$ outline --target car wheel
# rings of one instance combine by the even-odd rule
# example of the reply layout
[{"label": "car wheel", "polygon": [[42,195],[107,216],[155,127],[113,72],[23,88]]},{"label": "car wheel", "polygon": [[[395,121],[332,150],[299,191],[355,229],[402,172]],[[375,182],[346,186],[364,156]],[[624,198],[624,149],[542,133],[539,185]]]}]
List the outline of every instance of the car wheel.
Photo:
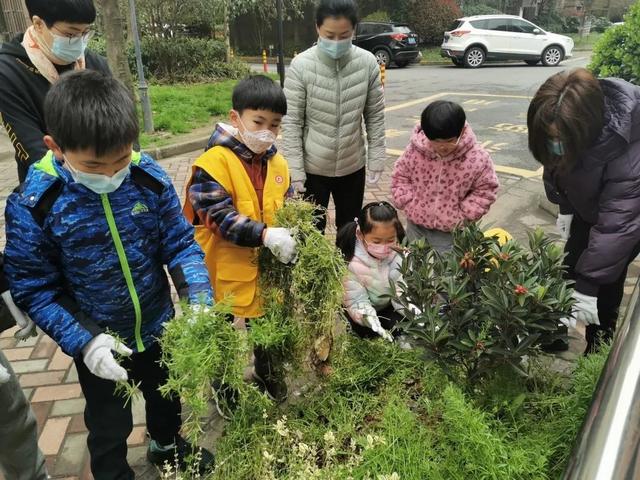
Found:
[{"label": "car wheel", "polygon": [[485,51],[480,47],[471,47],[465,52],[464,61],[464,66],[468,68],[477,68],[481,66],[484,62],[486,58]]},{"label": "car wheel", "polygon": [[463,61],[462,61],[459,59],[455,58],[451,58],[452,63],[456,66],[459,67],[463,66]]},{"label": "car wheel", "polygon": [[548,66],[556,66],[562,61],[564,57],[564,53],[561,47],[553,45],[548,47],[543,51],[542,56],[542,61],[543,65]]},{"label": "car wheel", "polygon": [[408,66],[409,62],[407,61],[396,61],[396,66],[400,68],[404,68]]},{"label": "car wheel", "polygon": [[379,65],[385,65],[385,67],[389,67],[389,66],[391,62],[391,58],[389,52],[383,49],[379,49],[381,50],[377,50],[374,54]]},{"label": "car wheel", "polygon": [[525,60],[525,63],[530,66],[534,66],[538,64],[540,60]]}]

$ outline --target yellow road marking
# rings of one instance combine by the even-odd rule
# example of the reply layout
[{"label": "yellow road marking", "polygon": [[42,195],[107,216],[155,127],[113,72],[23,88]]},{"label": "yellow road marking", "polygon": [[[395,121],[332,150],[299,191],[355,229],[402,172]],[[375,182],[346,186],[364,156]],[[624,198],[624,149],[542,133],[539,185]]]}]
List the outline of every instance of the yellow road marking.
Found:
[{"label": "yellow road marking", "polygon": [[[503,173],[513,175],[525,178],[531,178],[542,177],[543,171],[542,167],[537,170],[529,170],[515,167],[511,167],[498,165],[494,165],[495,170],[499,173]],[[398,157],[403,154],[404,150],[392,149],[388,148],[385,152],[389,155]]]},{"label": "yellow road marking", "polygon": [[425,103],[442,97],[449,94],[445,92],[446,93],[441,93],[418,99],[403,103],[390,106],[385,108],[385,112],[388,112],[398,110]]}]

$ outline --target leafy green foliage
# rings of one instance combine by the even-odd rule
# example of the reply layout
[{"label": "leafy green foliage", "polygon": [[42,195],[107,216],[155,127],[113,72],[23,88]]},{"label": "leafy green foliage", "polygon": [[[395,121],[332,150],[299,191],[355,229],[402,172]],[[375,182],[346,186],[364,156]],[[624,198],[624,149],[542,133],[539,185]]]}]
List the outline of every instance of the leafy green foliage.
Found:
[{"label": "leafy green foliage", "polygon": [[618,77],[637,84],[640,80],[640,57],[638,53],[640,49],[640,2],[635,2],[625,16],[625,23],[607,29],[594,47],[590,70],[599,77]]},{"label": "leafy green foliage", "polygon": [[[513,240],[500,245],[496,237],[486,237],[475,223],[454,232],[453,250],[445,255],[438,254],[424,240],[411,245],[401,267],[402,279],[397,286],[398,302],[405,307],[406,322],[403,328],[416,337],[432,357],[437,360],[454,378],[461,368],[471,385],[504,364],[524,374],[520,364],[523,356],[535,354],[535,348],[542,340],[552,341],[559,319],[568,316],[572,304],[571,291],[563,277],[562,250],[539,230],[529,234],[529,251]],[[411,305],[417,306],[419,313],[412,309]]]},{"label": "leafy green foliage", "polygon": [[466,1],[462,9],[464,16],[485,15],[502,14],[503,12],[491,6],[484,4],[478,4],[468,3]]},{"label": "leafy green foliage", "polygon": [[378,22],[387,22],[391,21],[391,16],[387,11],[379,10],[376,11],[371,13],[365,16],[361,21]]},{"label": "leafy green foliage", "polygon": [[[243,370],[248,358],[248,348],[245,340],[228,319],[232,309],[222,301],[213,307],[204,307],[197,309],[184,305],[183,314],[168,322],[160,341],[163,353],[162,362],[169,372],[167,383],[159,388],[163,395],[179,395],[189,412],[182,428],[188,438],[195,442],[202,432],[202,417],[206,415],[213,394],[211,386],[212,379],[216,379],[239,392],[240,403],[254,397],[250,391],[254,389],[243,382]],[[217,400],[224,403],[224,397]]]},{"label": "leafy green foliage", "polygon": [[297,261],[292,265],[284,265],[266,248],[262,249],[259,256],[260,285],[264,303],[265,316],[254,324],[258,327],[250,332],[250,338],[254,344],[271,350],[275,348],[280,352],[282,361],[292,361],[297,364],[313,350],[320,361],[325,361],[333,338],[336,321],[341,314],[343,289],[342,280],[346,273],[346,267],[340,253],[332,243],[316,229],[314,219],[317,211],[315,206],[302,200],[289,200],[276,212],[275,226],[289,228],[297,240]]},{"label": "leafy green foliage", "polygon": [[419,36],[421,43],[428,45],[437,45],[441,43],[443,34],[448,28],[453,20],[461,16],[461,10],[453,0],[408,0],[407,10],[409,14],[408,20],[410,25]]}]

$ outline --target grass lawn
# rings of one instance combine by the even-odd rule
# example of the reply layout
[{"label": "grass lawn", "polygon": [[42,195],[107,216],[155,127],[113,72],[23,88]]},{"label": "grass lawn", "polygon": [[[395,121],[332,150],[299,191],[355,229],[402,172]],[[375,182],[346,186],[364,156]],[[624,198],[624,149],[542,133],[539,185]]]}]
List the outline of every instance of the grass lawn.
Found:
[{"label": "grass lawn", "polygon": [[[142,148],[147,148],[151,146],[158,147],[174,142],[176,136],[188,133],[195,129],[209,125],[213,126],[214,121],[226,116],[231,107],[231,98],[233,88],[237,82],[236,80],[227,80],[220,82],[205,84],[181,85],[155,85],[150,87],[150,96],[156,133],[151,135],[141,134],[140,139]],[[142,115],[140,111],[140,119],[142,127]]]},{"label": "grass lawn", "polygon": [[429,46],[431,47],[426,47],[422,49],[422,54],[423,56],[422,63],[427,63],[442,62],[447,60],[440,55],[441,50],[441,46]]},{"label": "grass lawn", "polygon": [[583,37],[579,33],[566,34],[573,39],[575,44],[575,48],[588,49],[592,48],[593,46],[599,39],[602,35],[602,33],[597,32],[593,32],[588,35]]}]

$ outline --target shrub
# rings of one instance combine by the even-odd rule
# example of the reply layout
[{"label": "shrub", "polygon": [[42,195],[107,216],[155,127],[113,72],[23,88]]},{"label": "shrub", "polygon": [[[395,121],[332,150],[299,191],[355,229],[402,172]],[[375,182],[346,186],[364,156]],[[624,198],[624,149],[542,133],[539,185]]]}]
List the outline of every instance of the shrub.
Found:
[{"label": "shrub", "polygon": [[606,17],[597,17],[592,20],[592,25],[591,30],[597,32],[602,33],[606,30],[612,26],[612,22]]},{"label": "shrub", "polygon": [[535,23],[545,30],[557,33],[565,32],[566,30],[564,20],[560,15],[555,12],[550,12],[536,16],[534,23]]},{"label": "shrub", "polygon": [[640,49],[640,2],[636,2],[625,16],[625,23],[607,29],[595,45],[592,61],[589,67],[594,74],[601,77],[617,77],[638,84],[640,77],[640,57],[638,53]]},{"label": "shrub", "polygon": [[[141,44],[142,52],[142,60],[146,76],[158,83],[193,82],[221,79],[236,79],[246,76],[249,72],[248,67],[242,62],[238,61],[226,62],[225,57],[226,48],[224,42],[209,39],[189,38],[164,38],[144,37]],[[94,38],[89,46],[94,52],[106,56],[106,44],[103,38]],[[134,47],[130,43],[127,48],[127,56],[130,68],[133,73],[137,72]]]},{"label": "shrub", "polygon": [[496,237],[486,238],[475,223],[454,232],[453,250],[445,255],[438,254],[424,240],[414,243],[405,257],[401,269],[403,279],[397,284],[398,302],[405,307],[406,323],[403,327],[455,378],[461,369],[471,386],[502,366],[509,366],[526,376],[520,365],[521,359],[536,352],[535,346],[542,341],[551,341],[560,319],[568,315],[572,304],[571,291],[563,277],[563,251],[539,230],[529,234],[529,251],[511,239],[502,246]]},{"label": "shrub", "polygon": [[564,25],[564,30],[563,28],[564,33],[578,33],[580,25],[580,19],[577,17],[572,16],[570,17],[565,17],[563,21]]},{"label": "shrub", "polygon": [[464,16],[485,15],[499,14],[504,13],[499,10],[491,6],[484,4],[469,4],[465,3],[462,9]]},{"label": "shrub", "polygon": [[362,19],[362,21],[377,22],[387,22],[391,21],[391,18],[388,12],[382,10],[378,10],[378,11],[373,12]]},{"label": "shrub", "polygon": [[461,10],[453,0],[410,0],[408,9],[411,13],[409,22],[424,44],[431,45],[439,45],[442,40],[443,34],[448,28],[453,20],[461,15]]}]

